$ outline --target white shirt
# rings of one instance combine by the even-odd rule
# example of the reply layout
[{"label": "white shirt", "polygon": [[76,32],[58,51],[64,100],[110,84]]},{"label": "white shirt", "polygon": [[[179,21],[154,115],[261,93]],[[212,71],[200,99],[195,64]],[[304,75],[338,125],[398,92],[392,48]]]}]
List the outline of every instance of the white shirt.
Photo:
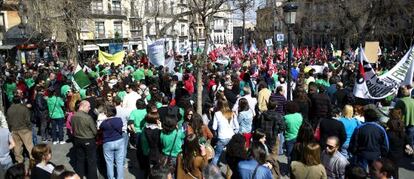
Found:
[{"label": "white shirt", "polygon": [[125,133],[127,130],[127,123],[129,119],[129,114],[130,114],[127,109],[121,106],[116,106],[116,117],[118,117],[122,119],[123,125],[122,129]]},{"label": "white shirt", "polygon": [[127,93],[124,98],[123,101],[123,107],[127,109],[128,111],[132,112],[132,110],[136,109],[136,101],[142,97],[137,93],[138,92],[132,91],[128,93]]},{"label": "white shirt", "polygon": [[173,75],[176,75],[178,77],[178,81],[182,81],[183,77],[183,74],[178,72],[177,72]]},{"label": "white shirt", "polygon": [[214,116],[213,121],[213,130],[216,130],[218,134],[218,138],[221,139],[231,139],[234,134],[238,132],[239,128],[239,125],[237,119],[234,114],[230,122],[223,116],[222,112],[218,111],[217,111]]},{"label": "white shirt", "polygon": [[245,98],[248,102],[250,110],[254,111],[253,112],[253,115],[255,115],[255,107],[257,103],[257,99],[252,97],[251,94],[247,94],[247,95],[242,96],[244,97],[239,97],[235,103],[232,109],[232,111],[236,113],[237,115],[238,109],[238,105],[239,101],[241,98]]}]

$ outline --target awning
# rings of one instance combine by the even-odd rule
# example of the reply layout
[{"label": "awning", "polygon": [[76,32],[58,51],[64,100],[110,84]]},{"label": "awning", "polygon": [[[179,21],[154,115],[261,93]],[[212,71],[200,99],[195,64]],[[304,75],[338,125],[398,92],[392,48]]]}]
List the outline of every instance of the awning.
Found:
[{"label": "awning", "polygon": [[[99,50],[99,47],[97,45],[91,44],[89,45],[84,45],[83,48],[84,51],[95,51]],[[80,49],[79,50],[80,52]]]},{"label": "awning", "polygon": [[15,45],[1,45],[0,48],[0,50],[9,50],[15,47]]}]

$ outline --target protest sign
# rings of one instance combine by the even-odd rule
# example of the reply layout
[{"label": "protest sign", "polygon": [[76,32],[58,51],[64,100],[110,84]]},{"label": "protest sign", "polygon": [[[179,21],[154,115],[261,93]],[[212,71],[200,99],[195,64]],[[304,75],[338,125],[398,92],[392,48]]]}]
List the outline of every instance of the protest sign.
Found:
[{"label": "protest sign", "polygon": [[159,39],[157,40],[151,44],[148,45],[148,54],[150,63],[157,67],[165,64],[165,58],[164,45],[165,39]]},{"label": "protest sign", "polygon": [[373,63],[377,63],[378,59],[378,49],[380,48],[379,46],[379,42],[375,41],[376,42],[372,41],[374,42],[366,42],[365,45],[365,54],[368,60],[368,62]]}]

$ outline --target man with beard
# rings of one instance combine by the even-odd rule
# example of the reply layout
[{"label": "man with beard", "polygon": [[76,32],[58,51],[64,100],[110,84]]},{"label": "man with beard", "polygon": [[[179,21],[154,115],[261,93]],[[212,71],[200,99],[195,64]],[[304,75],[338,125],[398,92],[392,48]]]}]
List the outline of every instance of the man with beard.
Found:
[{"label": "man with beard", "polygon": [[326,172],[329,179],[334,178],[341,179],[345,178],[345,170],[346,166],[350,163],[348,161],[338,150],[340,147],[339,139],[337,137],[333,136],[332,137],[328,137],[326,141],[326,149],[322,152],[321,159],[322,164],[325,166]]}]

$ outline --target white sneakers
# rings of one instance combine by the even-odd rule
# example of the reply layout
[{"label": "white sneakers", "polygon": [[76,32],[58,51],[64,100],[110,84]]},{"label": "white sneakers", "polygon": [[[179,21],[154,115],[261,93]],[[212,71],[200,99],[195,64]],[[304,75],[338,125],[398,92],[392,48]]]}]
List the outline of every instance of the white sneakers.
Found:
[{"label": "white sneakers", "polygon": [[66,144],[66,142],[64,141],[59,141],[61,142],[57,141],[55,141],[54,140],[53,145],[60,144]]}]

